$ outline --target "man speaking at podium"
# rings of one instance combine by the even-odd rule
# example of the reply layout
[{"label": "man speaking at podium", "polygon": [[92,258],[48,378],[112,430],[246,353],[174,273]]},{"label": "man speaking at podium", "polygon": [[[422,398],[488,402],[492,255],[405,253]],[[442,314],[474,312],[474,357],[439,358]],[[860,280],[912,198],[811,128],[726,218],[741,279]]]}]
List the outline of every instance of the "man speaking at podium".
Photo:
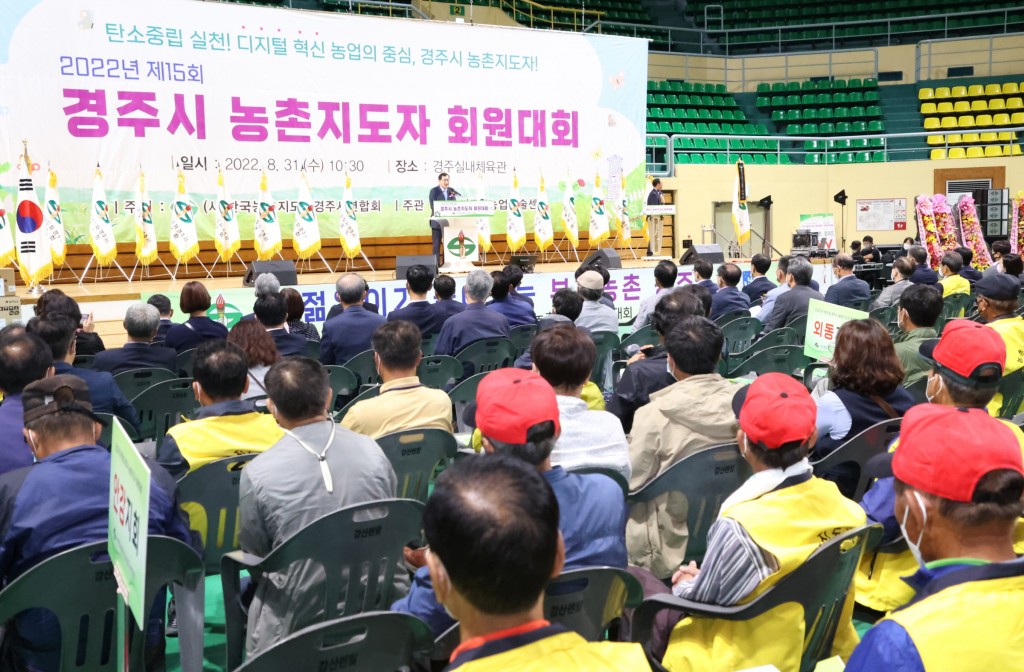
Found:
[{"label": "man speaking at podium", "polygon": [[434,210],[434,201],[454,201],[460,194],[449,186],[449,175],[443,172],[438,175],[438,185],[431,189],[429,196],[429,202],[431,214],[430,224],[432,239],[432,249],[438,268],[442,265],[441,253],[443,234],[441,220],[436,217]]}]

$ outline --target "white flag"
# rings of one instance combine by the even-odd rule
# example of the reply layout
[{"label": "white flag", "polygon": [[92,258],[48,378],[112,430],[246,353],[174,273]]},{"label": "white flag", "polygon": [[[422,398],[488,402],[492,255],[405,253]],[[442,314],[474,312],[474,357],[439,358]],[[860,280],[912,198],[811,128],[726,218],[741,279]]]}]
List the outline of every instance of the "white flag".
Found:
[{"label": "white flag", "polygon": [[137,206],[135,211],[136,225],[136,247],[135,254],[140,264],[147,266],[157,260],[158,256],[157,240],[152,215],[152,202],[146,186],[144,175],[140,169],[137,197]]},{"label": "white flag", "polygon": [[[487,252],[491,251],[492,247],[490,235],[490,217],[478,217],[476,221],[477,223],[477,240],[479,247],[482,252]],[[477,173],[478,183],[478,187],[476,196],[477,200],[486,200],[486,190],[482,173]]]},{"label": "white flag", "polygon": [[19,181],[18,203],[16,218],[18,230],[18,260],[21,276],[27,286],[36,285],[52,274],[52,261],[44,225],[44,215],[39,205],[31,176],[31,165],[27,150],[22,157]]},{"label": "white flag", "polygon": [[101,169],[97,166],[94,176],[94,182],[89,230],[91,247],[98,266],[109,266],[117,257],[116,241],[110,219]]},{"label": "white flag", "polygon": [[734,197],[732,207],[732,217],[737,238],[737,243],[741,245],[747,243],[750,237],[750,220],[746,200],[747,193],[744,163],[739,159],[736,164],[737,172],[734,189]]},{"label": "white flag", "polygon": [[315,204],[304,171],[301,175],[293,233],[293,247],[299,259],[307,259],[318,252],[321,246],[321,237],[315,211]]},{"label": "white flag", "polygon": [[553,244],[553,227],[550,212],[550,206],[546,192],[543,174],[540,179],[534,222],[534,240],[538,247],[539,251],[543,251]]},{"label": "white flag", "polygon": [[263,172],[260,183],[260,192],[258,198],[259,208],[254,227],[254,246],[258,260],[263,261],[269,260],[282,249],[282,237],[276,209],[276,202],[269,190],[267,174]]},{"label": "white flag", "polygon": [[573,193],[573,183],[569,180],[567,175],[562,205],[561,221],[565,234],[574,250],[579,247],[579,241],[578,222],[575,207],[575,199]]},{"label": "white flag", "polygon": [[66,247],[65,232],[62,220],[59,192],[57,186],[57,177],[54,171],[50,170],[44,197],[44,225],[51,255],[52,263],[58,266],[64,263],[66,256]]},{"label": "white flag", "polygon": [[340,212],[339,229],[340,242],[347,258],[352,259],[361,253],[361,245],[356,216],[356,204],[352,193],[350,177],[346,173],[345,180],[345,187],[343,195],[343,207]]},{"label": "white flag", "polygon": [[235,203],[228,191],[222,171],[218,169],[218,192],[215,203],[216,207],[216,220],[214,242],[221,261],[227,263],[240,248],[241,243]]},{"label": "white flag", "polygon": [[525,245],[526,239],[525,225],[522,210],[522,206],[517,174],[513,172],[513,185],[508,198],[508,205],[506,225],[506,238],[509,249],[514,252]]},{"label": "white flag", "polygon": [[171,208],[170,231],[170,250],[178,262],[187,263],[199,253],[199,247],[195,219],[198,208],[191,200],[186,188],[184,174],[179,168],[178,172],[176,196]]},{"label": "white flag", "polygon": [[600,183],[600,177],[599,174],[596,178],[591,200],[591,208],[589,238],[590,247],[596,247],[602,242],[608,239],[609,235],[609,227],[608,214],[603,190]]},{"label": "white flag", "polygon": [[628,211],[628,196],[626,190],[626,180],[624,174],[621,179],[621,184],[620,201],[617,213],[617,217],[619,220],[620,226],[618,234],[618,239],[621,244],[629,246],[631,241],[630,218]]}]

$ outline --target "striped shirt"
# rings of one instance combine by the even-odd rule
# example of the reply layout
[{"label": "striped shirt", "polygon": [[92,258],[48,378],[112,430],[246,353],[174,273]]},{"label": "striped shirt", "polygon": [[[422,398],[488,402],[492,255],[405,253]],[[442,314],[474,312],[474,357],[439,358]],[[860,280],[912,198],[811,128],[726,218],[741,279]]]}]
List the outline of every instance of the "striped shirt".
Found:
[{"label": "striped shirt", "polygon": [[719,518],[710,528],[708,536],[708,546],[702,569],[695,579],[679,583],[673,589],[673,594],[693,601],[721,606],[732,606],[738,604],[755,590],[759,584],[779,568],[775,558],[757,546],[739,522],[729,518]]}]

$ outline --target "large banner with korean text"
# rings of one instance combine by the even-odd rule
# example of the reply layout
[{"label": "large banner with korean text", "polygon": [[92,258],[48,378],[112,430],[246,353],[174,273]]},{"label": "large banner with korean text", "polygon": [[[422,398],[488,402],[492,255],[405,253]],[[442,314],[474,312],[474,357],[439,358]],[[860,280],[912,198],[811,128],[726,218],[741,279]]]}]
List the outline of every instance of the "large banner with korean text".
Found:
[{"label": "large banner with korean text", "polygon": [[[531,230],[537,192],[543,175],[552,221],[559,223],[564,190],[575,190],[578,222],[588,223],[595,176],[614,185],[623,174],[630,208],[640,211],[645,190],[644,149],[647,42],[635,38],[347,15],[192,0],[126,1],[6,0],[0,6],[0,185],[11,198],[22,139],[30,141],[33,161],[58,173],[68,243],[87,243],[94,175],[99,164],[116,239],[134,242],[137,189],[144,171],[158,241],[167,241],[179,168],[186,178],[200,239],[214,238],[218,167],[235,199],[241,239],[252,240],[254,220],[271,205],[277,210],[284,238],[290,238],[302,173],[311,187],[322,238],[337,240],[347,174],[362,236],[426,235],[429,193],[441,171],[451,174],[451,187],[470,199],[481,193],[498,204],[491,231],[503,233],[513,170],[519,175],[527,228]],[[277,203],[259,201],[262,174]]]}]

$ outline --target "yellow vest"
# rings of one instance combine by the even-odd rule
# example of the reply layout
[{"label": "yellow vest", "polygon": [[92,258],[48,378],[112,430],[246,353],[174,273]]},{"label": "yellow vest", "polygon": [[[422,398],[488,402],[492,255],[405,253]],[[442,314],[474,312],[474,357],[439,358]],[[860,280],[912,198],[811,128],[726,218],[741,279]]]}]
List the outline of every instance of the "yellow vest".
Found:
[{"label": "yellow vest", "polygon": [[572,672],[634,672],[651,671],[642,647],[638,644],[606,642],[588,642],[575,632],[563,632],[505,652],[465,662],[453,669],[459,672]]},{"label": "yellow vest", "polygon": [[170,428],[166,434],[174,438],[180,453],[192,471],[203,465],[223,458],[263,452],[284,436],[283,430],[279,427],[273,417],[267,414],[254,412],[243,414],[216,416],[178,424]]},{"label": "yellow vest", "polygon": [[927,672],[992,672],[1006,670],[1024,670],[1024,576],[1018,576],[971,581],[948,587],[888,616],[886,620],[892,620],[904,628],[914,643]]},{"label": "yellow vest", "polygon": [[[986,325],[997,331],[1004,340],[1006,347],[1006,366],[1003,373],[1004,376],[1014,372],[1024,367],[1024,317],[1014,316],[994,321]],[[1002,405],[1002,394],[997,392],[995,396],[988,406],[988,410],[991,415],[997,415]]]},{"label": "yellow vest", "polygon": [[[768,493],[759,498],[732,506],[720,514],[738,522],[758,546],[777,560],[779,569],[760,583],[743,602],[748,602],[762,594],[800,566],[823,542],[866,524],[866,515],[859,505],[841,495],[833,483],[813,477],[809,481]],[[673,629],[663,665],[672,672],[719,670],[723,672],[774,664],[779,670],[799,670],[804,642],[804,615],[797,603],[787,603],[749,621],[731,621],[686,617]],[[859,640],[852,624],[853,592],[852,587],[843,608],[832,652],[846,660]]]},{"label": "yellow vest", "polygon": [[942,286],[943,298],[955,294],[969,294],[971,288],[968,280],[959,275],[952,275],[941,279],[938,283]]}]

